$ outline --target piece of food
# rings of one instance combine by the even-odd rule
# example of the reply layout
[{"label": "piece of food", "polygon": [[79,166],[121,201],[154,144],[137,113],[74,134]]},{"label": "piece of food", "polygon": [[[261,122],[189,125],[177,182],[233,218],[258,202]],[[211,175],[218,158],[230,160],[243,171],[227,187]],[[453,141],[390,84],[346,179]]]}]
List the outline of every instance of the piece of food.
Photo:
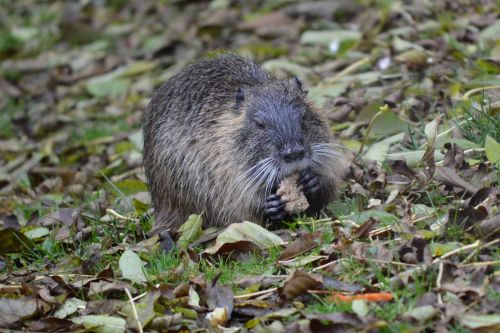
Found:
[{"label": "piece of food", "polygon": [[300,213],[305,211],[309,206],[307,199],[301,189],[297,184],[299,174],[296,173],[282,180],[280,184],[276,193],[280,196],[284,202],[286,202],[284,210],[290,214],[295,214]]}]

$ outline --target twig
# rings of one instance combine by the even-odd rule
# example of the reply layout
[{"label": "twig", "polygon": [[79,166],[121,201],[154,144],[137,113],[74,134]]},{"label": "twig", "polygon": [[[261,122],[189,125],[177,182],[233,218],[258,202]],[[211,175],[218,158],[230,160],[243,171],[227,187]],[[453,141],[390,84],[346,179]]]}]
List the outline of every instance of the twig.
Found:
[{"label": "twig", "polygon": [[112,209],[108,208],[107,207],[106,212],[109,214],[117,218],[123,220],[132,221],[136,221],[139,219],[135,219],[124,216],[118,213]]},{"label": "twig", "polygon": [[315,272],[317,271],[325,268],[340,262],[346,260],[346,258],[342,258],[342,259],[335,260],[325,264],[317,267],[311,270],[311,272]]},{"label": "twig", "polygon": [[479,267],[492,265],[493,266],[500,265],[500,260],[496,260],[498,261],[491,261],[479,262],[464,264],[459,264],[458,266],[459,268],[470,267]]},{"label": "twig", "polygon": [[433,264],[436,263],[437,263],[453,255],[461,252],[464,251],[477,248],[478,247],[482,244],[481,243],[478,239],[477,241],[473,243],[462,247],[451,251],[445,254],[440,257],[433,260]]},{"label": "twig", "polygon": [[465,264],[473,258],[477,253],[483,249],[491,246],[496,244],[500,242],[500,238],[499,238],[482,245],[469,254],[469,256],[467,256],[467,258],[462,261],[462,264]]},{"label": "twig", "polygon": [[463,100],[467,100],[469,97],[478,92],[480,92],[488,90],[500,89],[500,85],[496,85],[492,86],[480,87],[472,89],[466,92],[462,97]]},{"label": "twig", "polygon": [[[472,117],[470,117],[460,122],[456,125],[436,135],[436,140],[441,137],[453,131],[461,126],[466,123],[472,120]],[[428,142],[424,142],[418,149],[419,150],[421,150],[427,147]]]},{"label": "twig", "polygon": [[362,66],[370,61],[370,57],[365,57],[352,64],[347,67],[330,79],[327,81],[330,83],[337,81],[344,76],[350,74]]},{"label": "twig", "polygon": [[234,299],[240,299],[253,297],[271,293],[277,291],[278,287],[274,287],[269,289],[251,293],[247,294],[240,295],[236,295],[235,294]]},{"label": "twig", "polygon": [[371,130],[376,119],[381,116],[381,115],[390,111],[390,110],[387,104],[385,104],[385,105],[379,108],[379,110],[371,119],[368,126],[367,131],[363,140],[358,151],[358,155],[360,155],[361,154],[366,143],[368,139],[368,136]]},{"label": "twig", "polygon": [[442,305],[443,303],[443,301],[442,296],[440,291],[441,289],[441,284],[443,273],[444,268],[444,264],[443,261],[440,261],[439,264],[439,268],[438,275],[436,281],[436,286],[439,291],[437,294],[438,300],[438,304]]},{"label": "twig", "polygon": [[130,301],[132,309],[135,319],[137,323],[138,329],[140,333],[143,333],[143,330],[142,325],[139,319],[137,311],[131,294],[129,290],[125,287],[124,289]]},{"label": "twig", "polygon": [[298,224],[301,225],[315,224],[328,225],[337,223],[341,223],[337,220],[333,221],[332,220],[331,218],[323,218],[325,219],[321,219],[310,221],[299,221]]},{"label": "twig", "polygon": [[148,292],[145,292],[131,299],[134,301],[136,301],[140,299],[146,295],[147,295]]},{"label": "twig", "polygon": [[378,263],[386,264],[390,264],[398,266],[413,267],[418,267],[418,265],[394,261],[387,261],[369,258],[354,257],[357,259],[361,261],[370,261]]}]

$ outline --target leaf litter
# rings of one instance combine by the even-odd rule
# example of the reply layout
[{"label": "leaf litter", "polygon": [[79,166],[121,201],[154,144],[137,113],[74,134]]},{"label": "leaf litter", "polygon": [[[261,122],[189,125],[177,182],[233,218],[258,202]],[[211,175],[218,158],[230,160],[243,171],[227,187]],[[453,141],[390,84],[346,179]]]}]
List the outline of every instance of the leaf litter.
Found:
[{"label": "leaf litter", "polygon": [[[242,2],[220,1],[40,2],[30,0],[6,3],[1,7],[0,46],[0,328],[29,331],[164,332],[206,331],[229,332],[398,332],[402,331],[493,332],[499,331],[500,254],[499,130],[499,13],[494,1],[469,2],[461,1],[286,1]],[[221,50],[232,50],[254,59],[279,75],[297,75],[308,89],[311,100],[321,109],[338,141],[345,146],[352,164],[344,188],[335,202],[330,203],[320,219],[298,218],[282,229],[270,231],[248,221],[239,221],[224,230],[203,229],[203,212],[195,212],[174,237],[177,249],[164,254],[165,238],[147,235],[154,221],[142,163],[141,119],[153,89],[188,63]]]}]

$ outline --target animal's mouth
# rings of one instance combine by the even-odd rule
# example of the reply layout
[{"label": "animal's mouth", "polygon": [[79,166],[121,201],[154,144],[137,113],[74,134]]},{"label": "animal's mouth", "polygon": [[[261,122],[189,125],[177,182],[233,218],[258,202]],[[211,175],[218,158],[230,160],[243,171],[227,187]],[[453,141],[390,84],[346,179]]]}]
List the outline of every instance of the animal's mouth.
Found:
[{"label": "animal's mouth", "polygon": [[308,159],[303,159],[295,161],[283,163],[281,166],[280,178],[283,179],[288,177],[296,173],[299,173],[309,168],[310,168],[310,163]]}]

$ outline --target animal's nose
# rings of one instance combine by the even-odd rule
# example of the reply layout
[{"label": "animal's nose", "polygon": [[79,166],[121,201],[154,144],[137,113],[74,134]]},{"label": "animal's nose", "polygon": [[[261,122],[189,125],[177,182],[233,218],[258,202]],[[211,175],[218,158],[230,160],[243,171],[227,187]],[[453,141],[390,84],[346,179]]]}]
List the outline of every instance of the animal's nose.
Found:
[{"label": "animal's nose", "polygon": [[289,147],[284,150],[282,155],[284,160],[287,162],[291,162],[302,159],[305,155],[305,151],[303,147],[297,146],[292,146],[294,147]]}]

